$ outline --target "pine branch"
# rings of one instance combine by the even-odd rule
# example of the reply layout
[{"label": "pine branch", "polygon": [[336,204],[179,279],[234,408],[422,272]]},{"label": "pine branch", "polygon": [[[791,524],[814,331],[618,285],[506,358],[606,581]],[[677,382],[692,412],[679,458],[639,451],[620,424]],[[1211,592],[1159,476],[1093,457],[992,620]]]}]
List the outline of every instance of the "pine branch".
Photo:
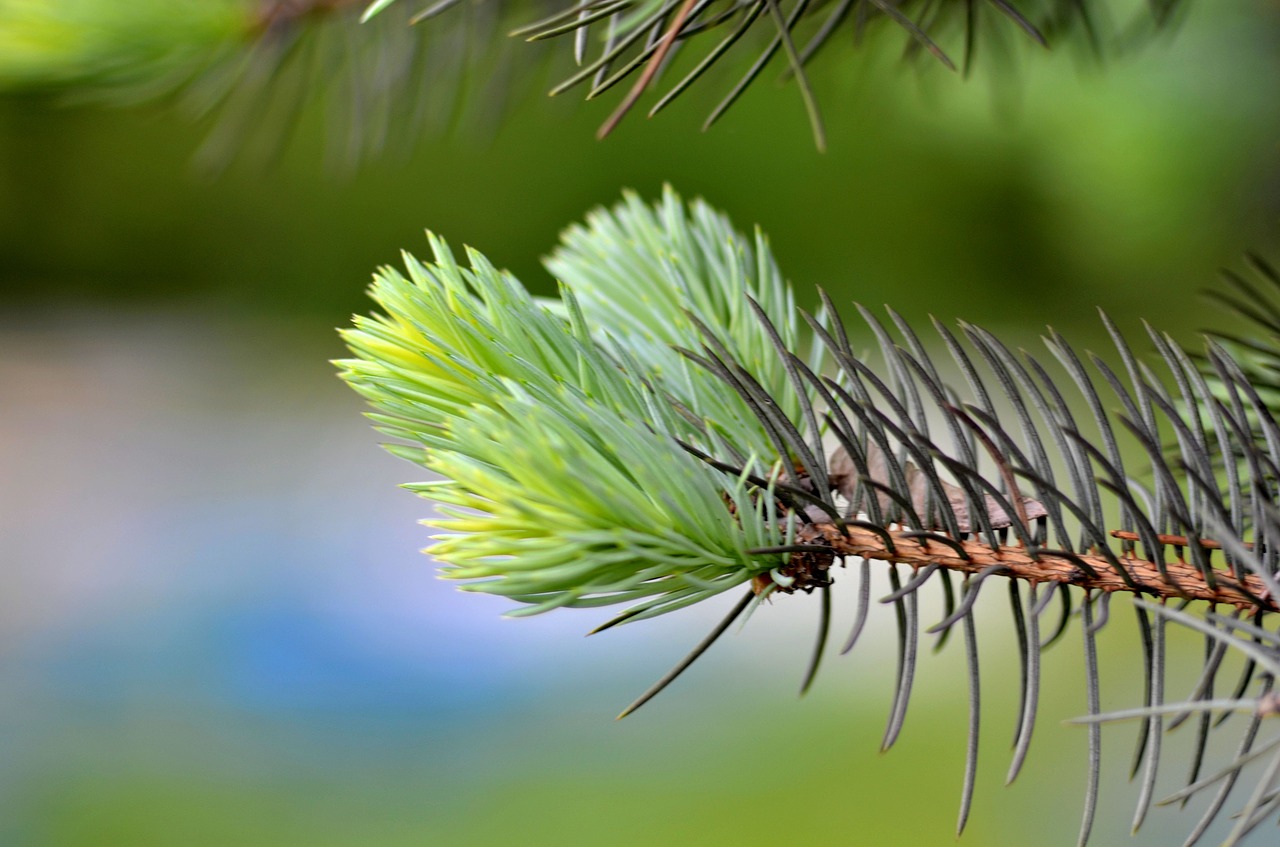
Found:
[{"label": "pine branch", "polygon": [[[707,40],[704,34],[716,30],[726,34],[650,108],[650,118],[678,98],[732,50],[741,55],[755,46],[755,57],[745,73],[704,122],[704,131],[717,121],[759,77],[781,50],[787,62],[781,77],[796,80],[819,150],[826,148],[823,125],[806,67],[846,29],[860,42],[869,34],[897,28],[906,36],[905,59],[925,51],[951,72],[958,67],[940,43],[954,41],[963,53],[962,65],[966,76],[973,63],[978,39],[1001,42],[1006,30],[1016,31],[1037,47],[1048,48],[1051,41],[1081,39],[1096,56],[1104,51],[1100,22],[1114,17],[1114,4],[1097,0],[967,0],[963,3],[940,3],[935,0],[851,0],[830,4],[794,0],[787,9],[781,0],[620,0],[589,0],[562,5],[558,10],[511,32],[529,42],[556,39],[571,41],[576,72],[550,91],[554,95],[591,82],[587,100],[636,73],[637,81],[599,130],[600,138],[610,134],[647,91],[655,88],[676,51]],[[1185,5],[1181,0],[1165,0],[1149,4],[1138,19],[1104,38],[1131,45],[1145,34],[1173,25]],[[366,22],[394,4],[394,0],[374,0],[363,15]],[[433,17],[457,0],[429,5],[416,18]],[[517,16],[525,11],[519,3],[508,4]],[[598,44],[594,61],[587,53]]]},{"label": "pine branch", "polygon": [[[652,209],[634,197],[570,230],[547,265],[564,281],[559,303],[539,303],[474,252],[464,269],[437,238],[432,266],[407,258],[409,278],[384,268],[371,292],[388,314],[361,319],[344,335],[356,358],[340,362],[344,377],[373,403],[381,431],[406,443],[389,448],[441,477],[410,487],[444,505],[433,524],[446,531],[428,551],[444,563],[443,575],[526,605],[513,615],[624,602],[633,604],[595,631],[650,618],[747,585],[732,613],[687,658],[622,714],[630,714],[691,665],[739,617],[774,595],[819,593],[818,640],[801,687],[813,684],[826,648],[837,565],[858,562],[858,609],[845,652],[854,646],[870,612],[870,567],[885,562],[898,629],[898,675],[882,747],[892,746],[907,723],[921,636],[920,591],[940,582],[947,601],[942,620],[925,629],[942,643],[956,624],[963,628],[972,720],[959,825],[966,823],[974,785],[979,680],[974,604],[992,576],[1005,580],[1020,651],[1020,705],[1010,782],[1030,753],[1041,684],[1040,652],[1064,635],[1077,611],[1083,623],[1090,758],[1080,844],[1091,833],[1102,757],[1098,721],[1142,719],[1133,773],[1142,773],[1134,826],[1142,824],[1155,798],[1164,730],[1201,714],[1187,788],[1171,800],[1214,789],[1218,792],[1187,843],[1194,843],[1220,814],[1252,751],[1261,720],[1277,712],[1272,686],[1280,667],[1280,637],[1262,625],[1280,597],[1280,425],[1231,352],[1209,338],[1204,356],[1217,380],[1208,379],[1174,339],[1147,328],[1152,354],[1138,354],[1104,315],[1119,364],[1080,354],[1053,331],[1043,340],[1059,366],[1051,367],[967,323],[956,334],[937,323],[933,345],[890,310],[891,329],[860,307],[865,333],[853,334],[824,293],[817,316],[798,311],[761,235],[748,242],[703,203],[685,207],[671,191]],[[1096,635],[1112,618],[1110,597],[1118,593],[1156,599],[1134,601],[1143,647],[1144,704],[1138,709],[1101,716]],[[1165,700],[1169,624],[1204,633],[1200,678],[1185,702]],[[1211,780],[1198,777],[1206,752],[1221,735],[1212,712],[1252,715],[1231,767]],[[1280,809],[1270,786],[1280,773],[1276,751],[1241,814],[1231,844]],[[1243,656],[1246,668],[1227,699],[1213,694],[1228,650]],[[1201,618],[1183,610],[1196,602],[1209,605]],[[1056,627],[1046,617],[1056,598],[1061,609]],[[873,339],[878,357],[854,353]]]},{"label": "pine branch", "polygon": [[[198,157],[205,166],[221,167],[239,153],[269,159],[286,145],[306,109],[323,108],[330,158],[346,168],[454,125],[463,114],[488,124],[502,116],[505,102],[533,94],[528,85],[555,54],[545,48],[552,42],[566,46],[554,72],[572,68],[550,92],[554,96],[578,88],[589,101],[631,83],[599,130],[605,136],[647,96],[650,117],[695,89],[717,90],[703,130],[714,124],[775,64],[780,78],[795,81],[818,147],[824,147],[823,120],[810,78],[831,71],[817,59],[839,41],[871,46],[904,38],[903,59],[927,56],[949,71],[968,73],[979,51],[1006,55],[1009,41],[1025,43],[1033,53],[1048,45],[1080,43],[1095,55],[1131,47],[1175,25],[1186,2],[1170,0],[1145,4],[1131,23],[1104,25],[1130,12],[1112,0],[838,0],[834,3],[793,0],[437,0],[425,6],[386,0],[212,0],[199,13],[156,0],[115,6],[76,0],[49,0],[0,13],[0,22],[18,45],[46,45],[47,52],[16,63],[18,78],[0,77],[0,86],[71,88],[80,97],[119,103],[164,100],[212,126]],[[507,50],[507,37],[528,42]]]}]

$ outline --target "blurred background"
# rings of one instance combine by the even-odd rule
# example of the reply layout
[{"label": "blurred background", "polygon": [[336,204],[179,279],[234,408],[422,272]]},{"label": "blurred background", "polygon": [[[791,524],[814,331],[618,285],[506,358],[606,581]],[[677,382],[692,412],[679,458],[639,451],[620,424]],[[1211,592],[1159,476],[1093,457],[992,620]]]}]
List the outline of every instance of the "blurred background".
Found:
[{"label": "blurred background", "polygon": [[[373,268],[425,250],[424,227],[477,248],[544,294],[553,287],[539,263],[563,227],[628,187],[655,198],[664,182],[726,210],[742,228],[762,225],[805,304],[820,284],[842,302],[889,303],[909,318],[969,319],[1031,346],[1045,324],[1097,345],[1100,306],[1136,338],[1143,317],[1190,340],[1198,327],[1228,325],[1196,295],[1247,248],[1280,257],[1280,11],[1273,2],[1191,3],[1180,27],[1100,63],[1076,47],[993,56],[967,81],[925,62],[903,64],[897,34],[834,48],[812,71],[829,128],[830,152],[816,153],[795,88],[764,79],[708,134],[696,128],[735,77],[724,73],[650,122],[637,111],[604,143],[592,135],[613,105],[542,96],[568,65],[564,55],[520,64],[507,45],[462,56],[462,83],[433,68],[420,122],[394,97],[369,105],[334,72],[313,89],[303,75],[240,101],[161,81],[194,61],[231,88],[254,76],[244,2],[178,3],[0,1],[0,766],[0,845],[282,845],[952,844],[964,752],[965,684],[958,644],[925,659],[903,738],[890,755],[878,755],[894,675],[892,616],[882,607],[861,650],[830,662],[805,700],[795,697],[815,627],[810,597],[781,598],[646,709],[618,724],[612,717],[708,630],[724,610],[700,607],[584,640],[607,615],[573,610],[512,622],[498,598],[458,595],[420,554],[430,505],[395,487],[422,472],[385,454],[328,360],[343,354],[334,329],[367,308],[363,293]],[[1045,705],[1027,769],[1013,788],[1003,789],[1017,700],[1016,644],[996,597],[981,628],[985,699],[979,794],[964,845],[1074,844],[1084,786],[1084,730],[1060,722],[1085,710],[1078,630],[1046,654]],[[1102,808],[1092,844],[1171,844],[1193,826],[1197,810],[1159,809],[1130,840],[1132,726],[1106,731]],[[1136,631],[1125,615],[1102,640],[1103,708],[1135,706]],[[1172,754],[1160,786],[1177,788],[1187,756]],[[1177,649],[1197,665],[1199,642],[1180,637]],[[1196,673],[1176,669],[1169,690],[1185,690]],[[836,639],[850,620],[838,594]]]}]

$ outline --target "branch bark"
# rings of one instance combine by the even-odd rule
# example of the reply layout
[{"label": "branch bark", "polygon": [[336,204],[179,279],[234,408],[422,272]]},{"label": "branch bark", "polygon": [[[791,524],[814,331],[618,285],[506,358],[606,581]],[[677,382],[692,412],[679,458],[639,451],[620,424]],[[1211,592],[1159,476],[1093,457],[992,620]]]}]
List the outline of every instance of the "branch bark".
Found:
[{"label": "branch bark", "polygon": [[[1179,559],[1163,565],[1167,580],[1155,562],[1131,556],[1115,556],[1130,577],[1126,581],[1107,557],[1091,553],[1074,554],[1084,567],[1065,554],[1029,550],[1020,545],[990,546],[977,540],[938,542],[904,530],[886,530],[882,533],[856,526],[839,527],[828,522],[802,526],[796,539],[803,544],[821,544],[830,548],[834,556],[882,560],[919,568],[934,565],[961,573],[977,573],[993,566],[1003,566],[1000,575],[1036,583],[1064,583],[1093,591],[1137,593],[1167,599],[1189,599],[1233,606],[1250,611],[1280,612],[1280,607],[1257,576],[1247,575],[1241,583],[1230,571],[1214,568],[1212,586],[1198,568]],[[792,556],[798,567],[813,567],[813,553],[801,553]]]}]

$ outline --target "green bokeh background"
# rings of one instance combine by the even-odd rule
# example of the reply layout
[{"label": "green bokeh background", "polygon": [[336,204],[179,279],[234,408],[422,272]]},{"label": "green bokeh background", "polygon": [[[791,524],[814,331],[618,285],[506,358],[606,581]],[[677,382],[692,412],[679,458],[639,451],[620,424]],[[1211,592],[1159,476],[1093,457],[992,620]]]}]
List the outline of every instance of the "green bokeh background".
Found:
[{"label": "green bokeh background", "polygon": [[[952,844],[963,757],[964,681],[957,644],[926,660],[902,740],[890,755],[877,755],[893,677],[891,616],[884,615],[857,654],[830,662],[814,693],[794,697],[811,638],[813,605],[790,597],[766,609],[657,702],[620,724],[611,717],[718,618],[719,609],[695,609],[584,641],[578,635],[600,621],[572,611],[523,622],[500,621],[501,602],[452,593],[418,554],[426,505],[393,487],[417,473],[385,456],[326,360],[341,353],[332,329],[366,308],[362,291],[374,267],[424,249],[423,227],[478,248],[543,293],[553,289],[539,263],[565,225],[629,187],[655,197],[664,182],[723,208],[743,227],[762,226],[805,303],[820,284],[841,302],[888,303],[912,320],[967,318],[1031,345],[1045,323],[1097,344],[1097,306],[1137,334],[1141,316],[1186,338],[1199,326],[1227,324],[1196,295],[1249,247],[1275,257],[1280,206],[1280,28],[1274,3],[1195,3],[1179,32],[1099,67],[1078,51],[1020,52],[1016,68],[992,62],[967,83],[931,65],[901,65],[894,35],[882,50],[841,45],[814,66],[832,149],[815,153],[795,89],[763,81],[709,134],[695,131],[715,95],[692,96],[651,122],[635,114],[604,144],[592,136],[610,106],[520,97],[493,132],[472,121],[348,172],[326,166],[323,114],[312,108],[277,158],[238,157],[216,175],[191,161],[210,125],[154,102],[119,109],[81,103],[52,76],[0,61],[9,87],[0,102],[0,442],[7,621],[0,636],[0,843],[28,845],[247,845]],[[1073,844],[1083,790],[1084,732],[1059,723],[1085,709],[1077,632],[1046,655],[1045,709],[1025,775],[1003,790],[1018,683],[1012,629],[993,595],[983,613],[984,750],[969,844]],[[1135,790],[1125,782],[1133,728],[1109,731],[1097,845],[1174,843],[1194,817],[1158,809],[1136,839],[1126,836]],[[1104,707],[1134,705],[1135,628],[1121,609],[1103,642]],[[1171,692],[1192,683],[1199,644],[1182,636]],[[1176,736],[1161,785],[1173,790],[1184,767]]]}]

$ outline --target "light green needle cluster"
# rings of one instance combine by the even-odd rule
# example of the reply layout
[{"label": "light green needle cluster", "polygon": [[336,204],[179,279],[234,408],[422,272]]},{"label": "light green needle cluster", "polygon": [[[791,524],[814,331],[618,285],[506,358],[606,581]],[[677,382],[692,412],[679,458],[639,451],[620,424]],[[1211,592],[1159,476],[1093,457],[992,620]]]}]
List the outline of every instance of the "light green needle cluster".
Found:
[{"label": "light green needle cluster", "polygon": [[[799,391],[812,392],[791,383],[779,348],[749,302],[754,299],[773,326],[783,349],[795,352],[807,349],[791,287],[781,278],[764,235],[757,230],[753,244],[735,231],[729,219],[699,200],[687,205],[668,186],[661,201],[652,207],[631,192],[614,209],[598,209],[587,216],[586,226],[576,225],[563,232],[561,245],[545,262],[550,272],[576,292],[589,325],[602,344],[627,350],[662,380],[664,388],[699,417],[714,424],[711,429],[742,454],[776,455],[777,449],[757,417],[740,397],[710,372],[679,353],[677,347],[700,351],[706,342],[698,321],[711,331],[734,361],[742,365],[798,429],[805,427]],[[819,345],[809,344],[808,364],[818,371]]]},{"label": "light green needle cluster", "polygon": [[[763,358],[777,353],[747,327],[757,318],[729,300],[751,293],[770,311],[791,302],[765,253],[762,277],[741,263],[754,260],[725,223],[699,205],[682,232],[679,252],[667,247],[668,265],[698,272],[647,275],[653,266],[634,269],[631,279],[651,290],[653,316],[636,315],[636,301],[610,302],[633,290],[617,282],[604,283],[574,264],[601,255],[586,230],[571,235],[582,256],[560,255],[554,262],[566,278],[558,304],[542,303],[472,250],[465,268],[442,240],[429,235],[434,262],[405,257],[407,277],[391,267],[379,270],[370,293],[384,313],[357,319],[343,336],[355,357],[339,362],[342,377],[372,403],[378,429],[401,442],[387,448],[434,471],[440,479],[406,486],[442,505],[431,525],[444,531],[426,551],[443,562],[443,576],[467,581],[466,589],[501,595],[530,605],[512,614],[528,614],[558,607],[634,603],[621,617],[638,620],[696,602],[784,564],[787,554],[754,554],[749,551],[788,544],[795,518],[779,513],[776,498],[690,454],[678,440],[705,446],[744,431],[751,411],[724,400],[732,392],[665,345],[698,343],[686,308],[706,324],[729,350],[778,383]],[[683,206],[671,193],[653,217],[636,217],[634,199],[618,215],[632,233],[651,240]],[[742,441],[750,474],[765,478],[779,458],[762,436]],[[664,320],[681,320],[678,330],[659,331]],[[600,233],[606,255],[615,234]],[[694,261],[710,245],[716,255]],[[786,334],[796,329],[778,320]]]},{"label": "light green needle cluster", "polygon": [[[517,391],[503,410],[478,409],[453,430],[455,449],[433,456],[428,465],[446,479],[411,487],[441,503],[445,518],[432,524],[447,531],[430,552],[448,564],[446,576],[477,581],[465,588],[503,595],[533,605],[515,614],[527,614],[561,606],[593,606],[619,602],[646,601],[630,618],[646,617],[692,603],[742,583],[755,573],[781,563],[778,557],[752,557],[747,550],[781,543],[778,516],[765,510],[766,497],[753,504],[744,484],[701,465],[671,441],[605,407],[582,400],[567,386],[558,397],[540,398]],[[751,511],[740,520],[726,506],[730,500]]]}]

